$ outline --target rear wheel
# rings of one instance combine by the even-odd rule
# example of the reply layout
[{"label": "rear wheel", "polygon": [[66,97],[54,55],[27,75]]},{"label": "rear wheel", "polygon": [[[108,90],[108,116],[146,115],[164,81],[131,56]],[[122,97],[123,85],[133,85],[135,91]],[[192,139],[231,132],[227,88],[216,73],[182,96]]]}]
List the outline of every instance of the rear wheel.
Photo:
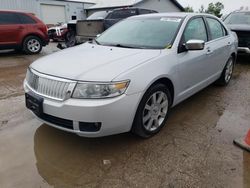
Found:
[{"label": "rear wheel", "polygon": [[217,85],[224,86],[228,85],[232,77],[233,73],[234,65],[234,61],[233,57],[230,57],[221,75],[221,76],[216,82]]},{"label": "rear wheel", "polygon": [[23,51],[27,54],[37,54],[41,52],[42,48],[42,42],[40,38],[35,36],[29,36],[25,38],[23,44]]},{"label": "rear wheel", "polygon": [[135,118],[132,129],[132,132],[144,138],[148,138],[158,133],[165,124],[167,120],[168,114],[171,104],[171,97],[170,93],[168,89],[165,85],[161,84],[157,84],[155,85],[154,85],[150,88],[148,90],[143,97],[139,105]]}]

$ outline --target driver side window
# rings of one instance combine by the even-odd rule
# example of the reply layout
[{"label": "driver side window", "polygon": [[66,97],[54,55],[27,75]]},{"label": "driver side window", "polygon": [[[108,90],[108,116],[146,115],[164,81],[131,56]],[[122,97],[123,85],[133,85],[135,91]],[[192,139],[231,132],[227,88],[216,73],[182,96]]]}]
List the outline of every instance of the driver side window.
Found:
[{"label": "driver side window", "polygon": [[205,24],[203,19],[201,18],[195,18],[188,23],[184,32],[184,43],[185,43],[189,40],[193,39],[198,40],[202,40],[206,42],[208,41],[208,38]]}]

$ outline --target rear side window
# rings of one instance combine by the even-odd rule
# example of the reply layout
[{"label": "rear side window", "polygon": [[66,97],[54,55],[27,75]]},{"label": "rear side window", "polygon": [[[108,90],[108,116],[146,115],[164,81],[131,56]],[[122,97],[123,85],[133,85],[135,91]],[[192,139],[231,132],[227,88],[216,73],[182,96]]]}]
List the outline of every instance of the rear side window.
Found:
[{"label": "rear side window", "polygon": [[207,22],[210,29],[211,34],[211,38],[212,40],[223,37],[227,35],[227,33],[225,29],[221,23],[215,19],[211,18],[207,18]]},{"label": "rear side window", "polygon": [[131,9],[126,10],[125,8],[124,10],[120,10],[114,11],[112,13],[111,12],[107,18],[108,19],[124,19],[128,17],[136,15],[136,10],[134,9],[131,10]]},{"label": "rear side window", "polygon": [[37,22],[29,16],[24,14],[19,14],[21,13],[17,14],[19,18],[23,24],[34,24]]},{"label": "rear side window", "polygon": [[192,39],[197,40],[202,40],[206,42],[208,41],[208,39],[206,27],[203,19],[201,18],[195,18],[188,23],[184,32],[184,42],[186,43],[187,41]]},{"label": "rear side window", "polygon": [[21,24],[21,22],[18,16],[16,16],[18,15],[14,13],[10,13],[0,12],[0,24],[3,25],[17,24]]}]

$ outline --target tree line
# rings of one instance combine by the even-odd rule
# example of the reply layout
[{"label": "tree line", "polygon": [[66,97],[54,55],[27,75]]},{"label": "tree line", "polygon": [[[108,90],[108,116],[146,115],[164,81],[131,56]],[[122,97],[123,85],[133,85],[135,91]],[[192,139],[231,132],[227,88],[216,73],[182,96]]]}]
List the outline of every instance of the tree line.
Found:
[{"label": "tree line", "polygon": [[[212,14],[220,18],[221,18],[223,14],[221,12],[224,8],[224,7],[223,3],[219,2],[215,3],[209,3],[209,4],[206,10],[203,4],[198,11],[200,13],[205,13]],[[193,8],[194,7],[189,6],[185,8],[185,12],[195,12]]]}]

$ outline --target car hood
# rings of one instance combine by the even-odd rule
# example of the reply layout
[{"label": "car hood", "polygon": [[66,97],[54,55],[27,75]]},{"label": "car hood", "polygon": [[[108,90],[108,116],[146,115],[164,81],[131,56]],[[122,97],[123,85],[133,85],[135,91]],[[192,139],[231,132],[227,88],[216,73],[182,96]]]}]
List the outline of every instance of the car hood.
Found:
[{"label": "car hood", "polygon": [[146,62],[160,55],[161,50],[134,49],[123,48],[103,46],[86,43],[85,44],[75,47],[64,50],[42,58],[34,62],[30,67],[41,73],[67,79],[86,81],[112,81],[114,78],[138,65]]},{"label": "car hood", "polygon": [[240,24],[231,24],[227,25],[229,29],[233,30],[234,31],[250,31],[250,25]]}]

